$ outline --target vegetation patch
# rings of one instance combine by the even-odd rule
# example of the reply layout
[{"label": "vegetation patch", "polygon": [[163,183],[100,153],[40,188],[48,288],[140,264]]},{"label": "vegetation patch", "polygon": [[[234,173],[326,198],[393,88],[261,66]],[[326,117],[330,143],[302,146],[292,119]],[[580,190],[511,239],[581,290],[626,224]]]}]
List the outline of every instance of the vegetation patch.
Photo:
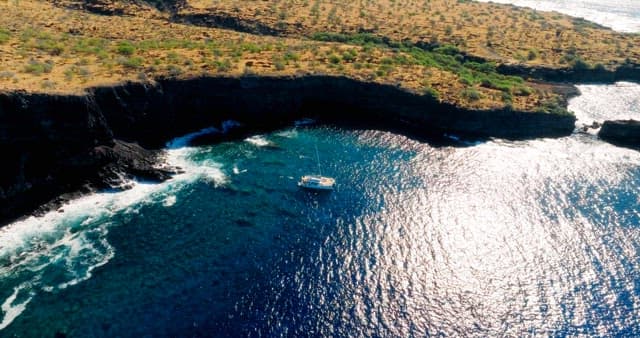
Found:
[{"label": "vegetation patch", "polygon": [[31,60],[24,68],[24,72],[36,75],[40,75],[44,73],[49,73],[52,71],[54,63],[49,60],[45,62],[41,62],[36,60]]},{"label": "vegetation patch", "polygon": [[8,30],[4,28],[0,28],[0,44],[4,44],[4,43],[8,42],[11,37],[11,32]]}]

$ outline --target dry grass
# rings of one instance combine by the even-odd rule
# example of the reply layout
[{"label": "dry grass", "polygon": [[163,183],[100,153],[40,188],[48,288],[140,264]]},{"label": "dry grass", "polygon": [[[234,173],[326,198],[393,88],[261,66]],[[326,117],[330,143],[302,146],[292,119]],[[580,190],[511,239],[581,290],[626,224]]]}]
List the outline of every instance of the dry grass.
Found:
[{"label": "dry grass", "polygon": [[[436,94],[440,100],[465,107],[483,109],[509,106],[519,110],[535,110],[555,102],[558,98],[549,88],[515,78],[507,78],[493,72],[477,72],[450,56],[381,45],[323,42],[304,38],[313,32],[313,27],[324,27],[333,9],[352,12],[364,7],[368,11],[362,16],[341,16],[340,22],[327,27],[337,30],[346,27],[357,29],[365,22],[376,26],[380,32],[395,39],[403,37],[411,22],[424,15],[417,11],[425,2],[389,2],[387,8],[374,1],[359,1],[350,6],[313,1],[216,1],[216,8],[203,8],[205,3],[189,2],[193,7],[186,10],[227,11],[241,17],[247,15],[269,23],[274,20],[269,11],[289,8],[285,14],[276,16],[275,23],[283,21],[301,31],[283,38],[240,33],[232,30],[209,28],[171,22],[168,15],[148,7],[122,5],[128,15],[106,16],[55,6],[49,2],[34,0],[21,0],[17,2],[0,2],[0,90],[24,90],[38,92],[79,93],[92,86],[114,84],[126,81],[150,81],[158,76],[189,77],[206,75],[213,76],[330,74],[348,76],[355,79],[395,85],[414,92]],[[416,6],[416,14],[398,14],[397,23],[383,25],[382,19],[393,17],[391,9],[400,9],[401,5]],[[316,3],[320,3],[317,23],[311,14]],[[472,52],[473,35],[469,35],[465,50]],[[436,9],[438,4],[447,2],[432,0],[429,5]],[[478,5],[452,2],[451,7]],[[486,10],[491,10],[495,5],[479,5]],[[416,35],[420,38],[432,39],[431,35]],[[491,53],[499,54],[502,49],[492,49]],[[539,62],[550,57],[541,55]],[[363,30],[376,28],[363,25]],[[372,16],[374,6],[378,14]],[[424,29],[418,24],[413,29]]]},{"label": "dry grass", "polygon": [[449,43],[459,47],[468,53],[501,63],[521,63],[551,67],[569,67],[576,58],[581,58],[592,65],[600,64],[612,68],[628,59],[640,64],[640,35],[617,33],[578,19],[552,12],[543,12],[507,5],[480,3],[464,0],[289,0],[264,1],[260,0],[187,0],[187,5],[178,13],[183,15],[194,14],[221,13],[250,20],[255,20],[293,35],[310,35],[316,32],[369,32],[401,41]]}]

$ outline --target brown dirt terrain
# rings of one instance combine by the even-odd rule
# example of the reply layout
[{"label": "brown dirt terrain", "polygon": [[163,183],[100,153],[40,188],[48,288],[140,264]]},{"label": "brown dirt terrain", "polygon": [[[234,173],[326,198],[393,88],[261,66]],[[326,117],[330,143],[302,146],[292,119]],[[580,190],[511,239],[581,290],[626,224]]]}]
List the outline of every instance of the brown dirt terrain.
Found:
[{"label": "brown dirt terrain", "polygon": [[476,2],[465,0],[366,0],[347,1],[327,0],[277,0],[273,1],[253,0],[186,0],[186,5],[180,8],[177,14],[183,16],[215,14],[257,21],[291,35],[310,35],[317,32],[370,32],[396,40],[408,40],[413,42],[454,44],[470,54],[502,63],[521,63],[551,67],[568,67],[577,57],[592,65],[601,64],[607,67],[614,67],[628,59],[636,63],[640,63],[640,35],[618,33],[583,20],[552,12],[546,12],[506,5]]},{"label": "brown dirt terrain", "polygon": [[[579,30],[569,17],[497,5],[438,0],[424,1],[308,1],[304,0],[248,1],[227,0],[213,1],[189,0],[172,11],[161,11],[144,3],[128,3],[120,1],[54,2],[35,0],[0,0],[0,91],[23,90],[37,92],[80,93],[90,87],[131,81],[146,82],[158,77],[233,76],[251,75],[264,76],[317,74],[342,75],[364,81],[391,84],[414,92],[435,95],[442,101],[469,108],[488,109],[507,106],[527,111],[557,107],[562,98],[547,86],[497,74],[493,68],[478,70],[478,66],[459,59],[456,49],[500,62],[522,62],[560,67],[581,58],[589,62],[598,59],[611,68],[629,58],[638,61],[638,35],[624,35],[583,24]],[[456,45],[452,54],[447,50],[434,53],[375,44],[361,44],[315,41],[307,37],[325,31],[345,33],[367,32],[399,41],[450,43]],[[233,29],[198,26],[183,19],[197,15],[221,15],[273,28],[280,37],[239,32]],[[104,12],[117,15],[100,15],[92,12]],[[575,55],[567,59],[567,49]]]}]

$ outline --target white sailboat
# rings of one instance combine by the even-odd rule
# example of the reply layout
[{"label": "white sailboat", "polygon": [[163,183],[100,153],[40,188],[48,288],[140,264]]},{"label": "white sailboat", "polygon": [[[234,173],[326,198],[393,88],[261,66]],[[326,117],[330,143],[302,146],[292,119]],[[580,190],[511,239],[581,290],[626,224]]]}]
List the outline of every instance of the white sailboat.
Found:
[{"label": "white sailboat", "polygon": [[298,183],[298,186],[306,189],[319,190],[333,190],[335,183],[335,178],[322,176],[321,168],[318,150],[317,145],[315,146],[318,169],[318,175],[303,175]]}]

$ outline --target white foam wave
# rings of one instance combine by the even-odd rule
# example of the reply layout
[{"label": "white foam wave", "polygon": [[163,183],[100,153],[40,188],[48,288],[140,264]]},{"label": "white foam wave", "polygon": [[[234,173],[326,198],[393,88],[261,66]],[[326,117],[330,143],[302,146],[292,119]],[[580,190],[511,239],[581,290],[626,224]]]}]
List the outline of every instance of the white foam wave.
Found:
[{"label": "white foam wave", "polygon": [[5,328],[26,309],[27,304],[29,303],[33,296],[31,295],[21,302],[14,305],[14,303],[19,293],[24,290],[29,286],[25,284],[23,284],[13,289],[14,291],[3,303],[0,308],[4,314],[4,317],[2,318],[2,322],[0,322],[0,330],[3,330]]},{"label": "white foam wave", "polygon": [[620,82],[613,85],[581,85],[577,86],[582,94],[570,100],[568,109],[575,113],[578,125],[589,125],[595,122],[602,122],[605,120],[630,119],[640,120],[640,84],[625,82]]},{"label": "white foam wave", "polygon": [[177,201],[177,197],[174,195],[169,195],[171,196],[167,196],[163,203],[163,206],[167,207],[171,207],[171,206],[175,205],[176,201]]},{"label": "white foam wave", "polygon": [[262,135],[255,135],[245,139],[245,141],[258,147],[263,147],[268,146],[273,144]]},{"label": "white foam wave", "polygon": [[245,169],[241,170],[236,166],[238,165],[234,165],[233,169],[232,170],[235,175],[236,175],[247,172],[249,170]]},{"label": "white foam wave", "polygon": [[277,136],[287,138],[297,138],[298,136],[298,131],[295,129],[290,129],[288,130],[282,131],[275,134]]},{"label": "white foam wave", "polygon": [[[190,158],[200,150],[187,145],[196,136],[218,131],[214,128],[208,128],[167,142],[166,159],[168,165],[182,168],[184,173],[176,175],[172,180],[157,184],[131,181],[129,190],[114,192],[101,192],[75,199],[63,207],[64,212],[52,211],[41,217],[31,217],[8,225],[0,229],[0,285],[18,285],[11,296],[6,299],[2,306],[0,330],[6,327],[25,310],[30,300],[40,292],[50,292],[72,286],[90,278],[93,270],[108,263],[115,255],[115,250],[107,241],[108,229],[114,225],[109,219],[117,213],[136,213],[140,207],[148,203],[161,202],[166,206],[174,205],[176,201],[176,192],[187,184],[202,179],[209,181],[216,185],[224,184],[227,180],[220,163],[210,160],[197,163]],[[24,292],[28,292],[29,297],[24,298]],[[17,297],[21,301],[15,304]]]},{"label": "white foam wave", "polygon": [[629,0],[476,0],[480,2],[490,2],[506,4],[512,4],[518,6],[531,8],[543,11],[554,11],[575,17],[583,18],[620,32],[640,32],[640,2]]}]

